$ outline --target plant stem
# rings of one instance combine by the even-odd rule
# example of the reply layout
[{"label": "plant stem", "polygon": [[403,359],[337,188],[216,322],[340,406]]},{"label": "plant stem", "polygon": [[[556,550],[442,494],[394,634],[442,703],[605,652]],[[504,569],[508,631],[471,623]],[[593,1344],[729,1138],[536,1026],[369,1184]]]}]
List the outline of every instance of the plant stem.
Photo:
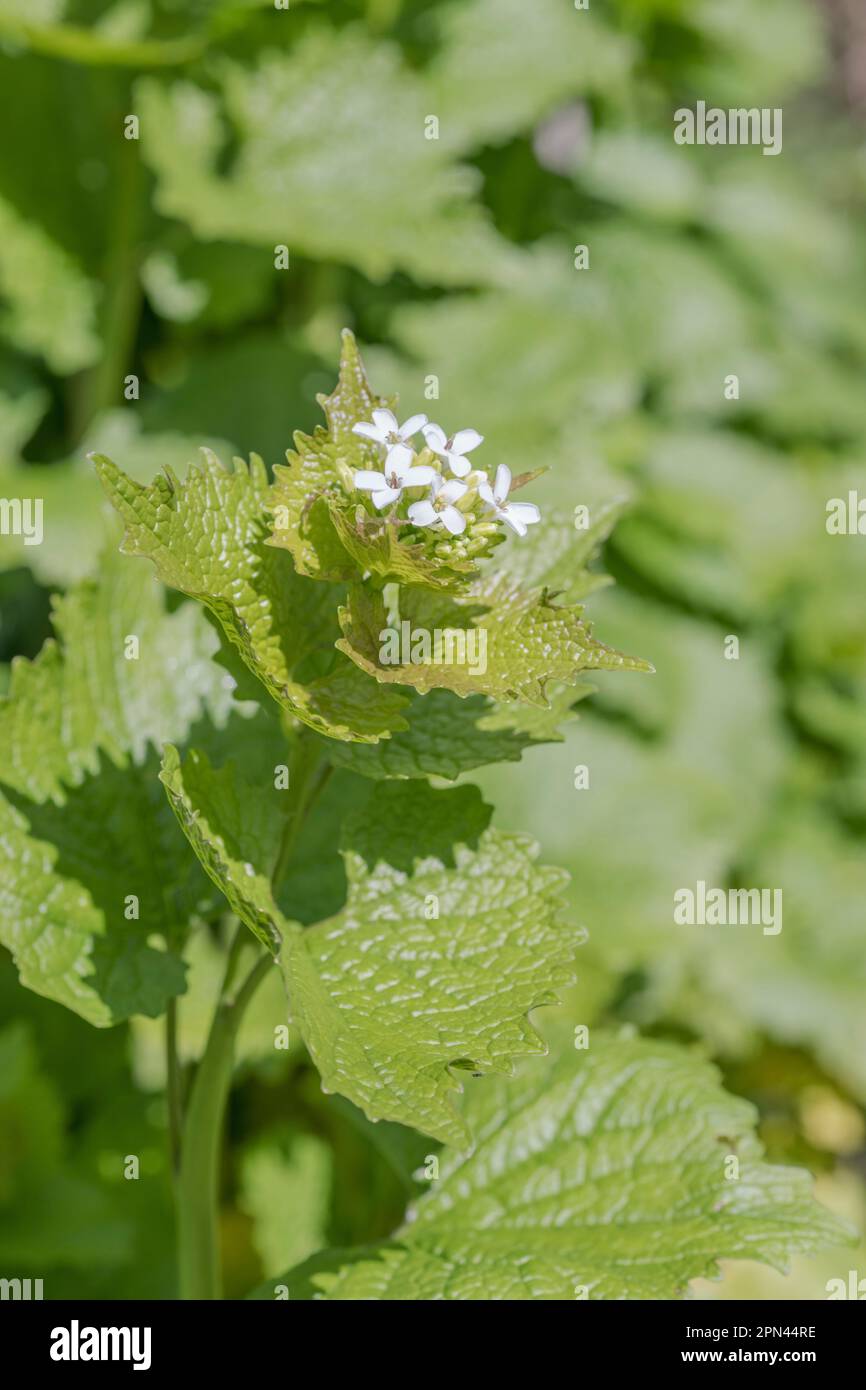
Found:
[{"label": "plant stem", "polygon": [[[247,1005],[273,962],[269,953],[261,954],[235,994],[226,992],[239,954],[232,950],[223,991],[214,1016],[205,1050],[195,1077],[184,1125],[178,1192],[179,1278],[181,1298],[209,1300],[221,1298],[218,1228],[218,1208],[220,1157],[223,1123],[233,1068],[235,1039]],[[249,937],[248,928],[241,922],[239,932]],[[244,938],[236,935],[235,944]]]},{"label": "plant stem", "polygon": [[[228,953],[223,982],[204,1053],[195,1076],[182,1129],[177,1190],[180,1298],[185,1299],[220,1299],[221,1293],[218,1230],[218,1212],[221,1145],[224,1117],[232,1078],[235,1039],[245,1010],[257,987],[273,963],[272,955],[262,951],[243,922],[239,922]],[[290,771],[293,805],[286,822],[272,877],[275,888],[290,862],[301,826],[313,803],[329,779],[331,764],[322,761],[317,740],[301,734],[295,746]],[[242,974],[242,959],[251,950],[258,956],[245,979]]]},{"label": "plant stem", "polygon": [[330,762],[320,766],[320,753],[313,740],[301,733],[290,769],[290,787],[294,792],[294,801],[291,813],[287,818],[277,858],[271,878],[275,888],[279,885],[291,859],[299,832],[314,801],[326,783],[332,770]]},{"label": "plant stem", "polygon": [[177,1046],[177,1000],[173,998],[169,1001],[166,1016],[166,1050],[167,1096],[169,1131],[169,1145],[171,1172],[176,1177],[179,1171],[181,1148],[182,1118],[181,1077]]}]

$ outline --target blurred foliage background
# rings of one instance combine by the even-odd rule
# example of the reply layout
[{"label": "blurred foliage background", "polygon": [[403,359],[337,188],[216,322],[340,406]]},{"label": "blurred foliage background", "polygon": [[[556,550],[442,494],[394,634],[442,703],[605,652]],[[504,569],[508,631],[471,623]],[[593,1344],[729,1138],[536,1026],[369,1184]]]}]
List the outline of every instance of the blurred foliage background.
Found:
[{"label": "blurred foliage background", "polygon": [[[861,1223],[866,1212],[866,952],[864,946],[866,783],[866,592],[862,538],[826,534],[826,502],[864,484],[866,334],[866,40],[856,0],[592,0],[588,12],[560,0],[290,0],[0,0],[0,495],[44,497],[45,543],[0,536],[0,682],[14,654],[34,655],[48,634],[51,594],[94,571],[102,544],[117,541],[85,454],[98,447],[143,480],[168,463],[181,470],[201,444],[280,461],[294,431],[317,423],[316,391],[331,388],[341,325],[356,328],[374,384],[453,429],[473,425],[486,434],[483,465],[549,469],[533,495],[565,511],[627,495],[631,503],[605,552],[616,585],[593,594],[590,608],[607,640],[654,661],[655,678],[617,678],[583,704],[567,738],[480,778],[503,826],[529,829],[572,875],[572,905],[591,933],[564,1017],[592,1025],[615,1019],[702,1045],[722,1066],[729,1087],[757,1103],[770,1156],[811,1166],[825,1202]],[[145,1020],[104,1033],[19,988],[5,954],[0,969],[0,1268],[43,1275],[48,1296],[171,1297],[175,1291],[160,1027]],[[227,1292],[235,1297],[317,1248],[378,1238],[397,1223],[430,1142],[392,1125],[371,1126],[346,1103],[323,1095],[301,1052],[275,1053],[271,1039],[285,1008],[275,987],[246,1026],[223,1181]],[[784,153],[674,145],[672,111],[701,99],[712,105],[784,108]],[[672,894],[696,882],[783,888],[784,931],[674,927]],[[863,1247],[797,1263],[787,1278],[741,1263],[697,1297],[823,1298],[826,1280],[866,1266]],[[215,943],[196,938],[181,1019],[182,1053],[197,1056],[220,964]],[[142,1180],[123,1180],[124,1155],[141,1155]],[[574,769],[589,767],[590,789],[575,790]],[[724,659],[726,636],[739,637],[739,660]],[[728,374],[740,377],[739,400],[724,397]],[[589,269],[575,269],[577,246],[589,247]],[[289,269],[275,269],[277,246],[289,248]]]}]

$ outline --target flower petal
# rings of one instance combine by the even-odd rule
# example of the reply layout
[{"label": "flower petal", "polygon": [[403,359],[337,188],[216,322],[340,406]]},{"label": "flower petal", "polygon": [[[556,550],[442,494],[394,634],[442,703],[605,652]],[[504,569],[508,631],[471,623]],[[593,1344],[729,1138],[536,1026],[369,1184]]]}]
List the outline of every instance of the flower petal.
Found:
[{"label": "flower petal", "polygon": [[520,537],[527,535],[527,527],[519,517],[514,514],[512,508],[503,508],[498,513],[498,517],[511,529]]},{"label": "flower petal", "polygon": [[369,439],[379,443],[385,443],[385,432],[381,430],[374,424],[367,422],[359,422],[352,426],[352,432],[358,435]]},{"label": "flower petal", "polygon": [[414,452],[408,445],[400,443],[391,446],[388,450],[386,462],[386,474],[394,474],[401,479],[410,466],[415,456]]},{"label": "flower petal", "polygon": [[372,471],[361,470],[354,473],[354,484],[357,489],[368,490],[373,490],[387,487],[387,481],[383,473]]},{"label": "flower petal", "polygon": [[461,534],[466,528],[466,517],[455,507],[451,506],[447,506],[440,511],[439,516],[447,530],[453,535]]},{"label": "flower petal", "polygon": [[386,436],[390,433],[396,433],[398,430],[398,423],[396,417],[389,409],[379,408],[372,411],[373,421],[377,428]]},{"label": "flower petal", "polygon": [[512,478],[511,470],[504,464],[500,464],[497,468],[494,485],[494,495],[496,499],[500,504],[505,502],[510,490]]},{"label": "flower petal", "polygon": [[442,485],[438,492],[438,496],[448,503],[454,503],[464,496],[468,489],[465,484],[456,479],[450,479]]},{"label": "flower petal", "polygon": [[452,452],[446,455],[450,468],[457,477],[465,477],[471,470],[471,465],[469,461]]},{"label": "flower petal", "polygon": [[426,443],[435,453],[440,454],[444,452],[447,444],[447,437],[441,427],[434,423],[430,423],[423,428],[423,433]]},{"label": "flower petal", "polygon": [[380,509],[399,499],[401,493],[399,488],[392,488],[387,486],[372,493],[372,498],[375,508]]},{"label": "flower petal", "polygon": [[479,495],[486,504],[495,508],[498,506],[492,489],[488,482],[483,482],[478,485]]},{"label": "flower petal", "polygon": [[425,465],[408,468],[401,478],[403,488],[431,484],[434,478],[438,476],[432,467]]},{"label": "flower petal", "polygon": [[426,526],[434,524],[438,519],[439,515],[429,500],[412,503],[408,509],[408,516],[413,523],[418,526]]},{"label": "flower petal", "polygon": [[457,432],[452,440],[452,448],[454,453],[461,456],[472,451],[483,442],[484,437],[474,429],[465,429]]},{"label": "flower petal", "polygon": [[540,510],[535,504],[522,502],[518,503],[512,503],[502,510],[509,515],[515,516],[526,526],[539,522],[541,518]]},{"label": "flower petal", "polygon": [[400,426],[399,431],[401,439],[406,440],[412,437],[416,434],[427,424],[428,418],[425,414],[416,414],[411,417]]}]

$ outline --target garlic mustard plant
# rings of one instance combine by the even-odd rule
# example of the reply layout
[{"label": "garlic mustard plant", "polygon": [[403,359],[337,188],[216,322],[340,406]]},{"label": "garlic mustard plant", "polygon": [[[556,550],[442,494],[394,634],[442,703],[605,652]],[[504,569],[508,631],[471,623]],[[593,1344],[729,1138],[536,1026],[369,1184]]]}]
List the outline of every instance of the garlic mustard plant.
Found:
[{"label": "garlic mustard plant", "polygon": [[[599,576],[588,569],[614,515],[597,517],[592,540],[547,553],[546,525],[534,504],[511,501],[516,482],[501,464],[493,477],[466,462],[483,437],[465,429],[449,440],[417,414],[399,425],[389,403],[372,392],[353,336],[345,332],[337,389],[320,400],[326,421],[269,473],[259,456],[225,465],[208,449],[182,480],[171,469],[143,484],[102,454],[94,456],[98,478],[124,525],[121,553],[107,553],[97,578],[71,590],[55,608],[56,638],[32,661],[18,661],[0,708],[0,845],[6,862],[0,924],[24,985],[102,1028],[136,1016],[165,1017],[169,1129],[176,1181],[179,1291],[184,1298],[220,1298],[219,1201],[221,1134],[239,1026],[259,1009],[266,984],[284,992],[273,1046],[303,1049],[327,1093],[362,1126],[384,1121],[384,1146],[420,1146],[424,1166],[406,1179],[414,1196],[390,1237],[356,1251],[330,1250],[264,1284],[260,1296],[322,1299],[453,1298],[659,1298],[676,1296],[724,1256],[770,1261],[846,1238],[838,1221],[812,1201],[808,1174],[764,1164],[750,1105],[726,1095],[712,1066],[678,1045],[603,1030],[577,1045],[585,1029],[534,1014],[567,994],[586,932],[565,908],[566,872],[543,863],[528,836],[491,825],[492,809],[465,774],[557,740],[587,689],[586,673],[649,672],[648,663],[602,643],[568,590],[589,593]],[[186,1079],[176,1044],[191,956],[202,935],[226,956],[202,1055]],[[143,558],[174,597],[167,605]]]}]

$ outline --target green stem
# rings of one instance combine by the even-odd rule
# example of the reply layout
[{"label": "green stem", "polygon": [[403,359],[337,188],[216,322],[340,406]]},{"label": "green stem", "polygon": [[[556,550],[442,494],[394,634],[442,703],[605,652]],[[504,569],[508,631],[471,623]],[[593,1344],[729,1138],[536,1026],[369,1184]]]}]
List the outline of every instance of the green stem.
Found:
[{"label": "green stem", "polygon": [[[218,1208],[221,1142],[226,1106],[232,1079],[235,1039],[246,1007],[274,960],[262,950],[241,921],[229,948],[223,982],[205,1050],[195,1076],[182,1131],[177,1195],[180,1298],[216,1300],[221,1297],[218,1231]],[[294,805],[287,819],[272,878],[276,887],[289,864],[303,821],[328,779],[332,765],[322,762],[318,741],[303,734],[298,737],[289,773]],[[242,960],[250,950],[259,956],[239,987],[235,981],[242,977]]]},{"label": "green stem", "polygon": [[169,1002],[166,1015],[166,1049],[167,1095],[169,1134],[169,1148],[172,1174],[176,1177],[179,1171],[181,1147],[182,1117],[181,1077],[177,1046],[177,1001],[173,997]]},{"label": "green stem", "polygon": [[[185,1300],[212,1300],[221,1298],[218,1225],[219,1172],[223,1123],[233,1070],[235,1039],[247,1005],[273,962],[270,954],[261,955],[234,996],[224,991],[214,1015],[205,1051],[196,1073],[183,1130],[183,1140],[178,1188],[178,1224],[180,1297]],[[226,975],[233,973],[238,953],[233,952]],[[239,932],[248,935],[248,930],[241,922]]]},{"label": "green stem", "polygon": [[332,770],[331,763],[320,764],[320,752],[314,740],[301,733],[290,769],[290,789],[293,793],[293,807],[287,818],[271,879],[275,888],[279,885],[291,860],[300,830],[313,803],[327,782]]}]

